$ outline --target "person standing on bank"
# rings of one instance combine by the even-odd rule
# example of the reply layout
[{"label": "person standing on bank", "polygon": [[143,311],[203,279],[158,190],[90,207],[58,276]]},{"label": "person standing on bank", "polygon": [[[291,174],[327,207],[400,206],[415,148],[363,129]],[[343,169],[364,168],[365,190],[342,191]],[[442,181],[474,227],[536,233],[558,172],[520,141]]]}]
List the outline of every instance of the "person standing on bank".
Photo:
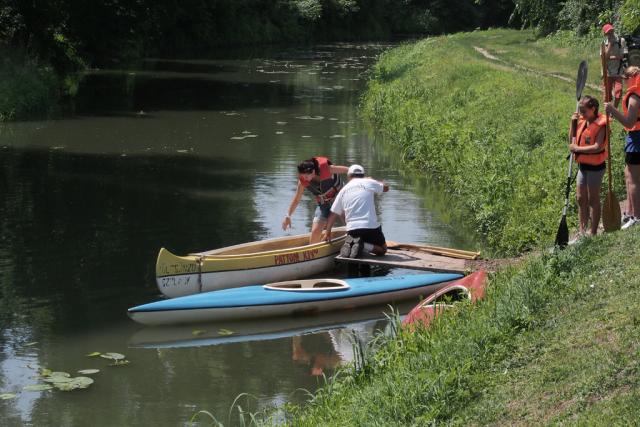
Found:
[{"label": "person standing on bank", "polygon": [[635,66],[629,66],[622,75],[627,81],[627,90],[622,102],[623,114],[609,102],[605,104],[605,111],[622,124],[627,132],[625,143],[625,180],[627,195],[627,207],[622,219],[622,229],[626,229],[640,223],[640,68]]},{"label": "person standing on bank", "polygon": [[347,173],[348,169],[346,166],[335,166],[327,157],[313,157],[300,163],[297,167],[298,173],[298,180],[297,189],[283,220],[282,225],[283,231],[291,227],[291,217],[295,211],[301,199],[305,189],[309,190],[314,196],[317,203],[317,207],[314,216],[309,243],[312,244],[320,242],[322,238],[322,232],[327,222],[330,212],[331,205],[343,185],[340,175]]},{"label": "person standing on bank", "polygon": [[599,104],[597,100],[590,96],[583,96],[579,103],[580,118],[574,113],[573,119],[578,119],[576,138],[569,146],[569,150],[573,153],[575,161],[579,164],[579,171],[577,177],[577,199],[579,211],[579,234],[569,243],[574,243],[587,234],[590,219],[590,234],[596,236],[601,214],[600,191],[606,164],[608,145],[608,137],[606,133],[606,116],[598,113]]},{"label": "person standing on bank", "polygon": [[378,255],[383,255],[387,252],[386,240],[376,214],[374,202],[374,195],[389,191],[388,185],[364,175],[364,168],[359,165],[350,165],[347,175],[349,181],[340,192],[333,203],[327,225],[326,241],[331,242],[331,230],[336,219],[344,215],[348,237],[340,252],[341,257],[358,258],[363,252]]},{"label": "person standing on bank", "polygon": [[605,24],[602,29],[606,39],[604,43],[605,47],[605,56],[607,60],[607,70],[609,83],[612,90],[612,99],[614,99],[615,107],[618,108],[622,95],[622,73],[624,69],[623,61],[627,48],[625,39],[617,36],[614,29],[613,25],[609,24]]}]

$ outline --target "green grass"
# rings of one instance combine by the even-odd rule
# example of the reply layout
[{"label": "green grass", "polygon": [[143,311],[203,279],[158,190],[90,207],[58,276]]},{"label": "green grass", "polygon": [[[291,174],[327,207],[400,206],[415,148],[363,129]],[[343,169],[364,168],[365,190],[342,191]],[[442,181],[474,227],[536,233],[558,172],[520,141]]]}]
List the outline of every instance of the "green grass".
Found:
[{"label": "green grass", "polygon": [[[575,83],[511,68],[506,64],[485,59],[474,47],[484,47],[499,55],[509,52],[509,61],[545,72],[576,75],[579,55],[548,53],[545,62],[520,62],[522,58],[538,57],[531,52],[541,51],[548,41],[536,42],[531,40],[531,33],[508,30],[493,30],[485,32],[464,33],[425,40],[393,49],[382,56],[376,66],[363,101],[363,116],[388,144],[399,150],[407,166],[422,172],[439,184],[450,197],[451,210],[457,213],[456,221],[471,224],[486,240],[490,249],[502,254],[513,254],[548,244],[554,239],[562,206],[567,164],[566,158],[568,121],[575,108]],[[622,188],[622,144],[618,141],[614,146],[614,182],[620,197]],[[598,95],[588,88],[584,93]]]},{"label": "green grass", "polygon": [[378,342],[377,351],[370,351],[360,371],[346,370],[316,394],[306,407],[289,407],[286,413],[289,424],[299,426],[336,425],[426,425],[434,422],[459,425],[521,425],[559,423],[580,424],[624,424],[640,418],[637,385],[639,380],[640,322],[640,229],[593,238],[564,251],[531,256],[519,266],[509,268],[491,277],[487,297],[477,307],[463,306],[456,312],[448,312],[429,330],[401,334],[397,337]]}]

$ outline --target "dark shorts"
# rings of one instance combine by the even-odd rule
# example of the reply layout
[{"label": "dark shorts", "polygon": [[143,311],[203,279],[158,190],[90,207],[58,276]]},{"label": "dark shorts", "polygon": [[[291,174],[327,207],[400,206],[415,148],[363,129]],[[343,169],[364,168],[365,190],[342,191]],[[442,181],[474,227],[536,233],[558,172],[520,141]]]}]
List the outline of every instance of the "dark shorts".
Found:
[{"label": "dark shorts", "polygon": [[640,152],[626,152],[625,155],[625,163],[631,165],[636,165],[640,164]]},{"label": "dark shorts", "polygon": [[360,237],[364,243],[369,243],[379,246],[383,246],[387,243],[381,227],[381,226],[375,229],[357,229],[348,231],[347,234],[353,237]]},{"label": "dark shorts", "polygon": [[327,222],[329,216],[331,212],[330,210],[332,205],[331,203],[323,203],[325,204],[321,204],[317,205],[314,215],[313,223],[314,222],[323,222],[323,223]]}]

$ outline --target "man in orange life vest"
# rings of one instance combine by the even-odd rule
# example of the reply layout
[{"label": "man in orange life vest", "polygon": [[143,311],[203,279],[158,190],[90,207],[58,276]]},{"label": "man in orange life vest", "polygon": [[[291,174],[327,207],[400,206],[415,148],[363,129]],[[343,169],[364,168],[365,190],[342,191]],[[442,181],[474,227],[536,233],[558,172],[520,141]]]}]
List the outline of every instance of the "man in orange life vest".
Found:
[{"label": "man in orange life vest", "polygon": [[590,219],[590,235],[596,235],[601,215],[600,190],[606,164],[608,145],[608,137],[605,131],[606,117],[598,112],[599,105],[598,100],[590,96],[583,96],[579,103],[580,118],[574,113],[573,119],[578,119],[576,139],[568,146],[579,166],[579,171],[577,177],[577,199],[579,211],[579,232],[576,238],[568,243],[574,243],[580,238],[586,235]]},{"label": "man in orange life vest", "polygon": [[345,166],[335,166],[328,158],[317,156],[301,162],[297,167],[298,173],[298,180],[297,189],[284,218],[282,225],[283,231],[291,227],[291,218],[298,204],[301,199],[305,189],[311,192],[315,198],[317,205],[312,226],[309,244],[320,242],[322,238],[322,232],[327,222],[330,212],[331,206],[336,196],[344,184],[339,174],[346,174],[349,169]]},{"label": "man in orange life vest", "polygon": [[622,101],[623,107],[623,114],[610,103],[605,104],[605,111],[622,124],[627,132],[625,143],[625,181],[627,193],[627,207],[622,219],[622,230],[640,224],[640,68],[635,66],[629,66],[622,75],[627,79],[627,91]]}]

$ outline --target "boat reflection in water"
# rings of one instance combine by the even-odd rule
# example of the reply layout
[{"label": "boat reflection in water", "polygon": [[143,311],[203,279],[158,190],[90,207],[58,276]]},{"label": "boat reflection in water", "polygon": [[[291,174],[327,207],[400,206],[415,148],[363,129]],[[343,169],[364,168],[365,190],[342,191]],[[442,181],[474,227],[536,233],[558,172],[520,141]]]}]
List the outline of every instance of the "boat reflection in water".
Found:
[{"label": "boat reflection in water", "polygon": [[389,322],[387,316],[394,311],[406,314],[415,302],[408,301],[392,306],[376,306],[355,310],[294,317],[211,323],[180,326],[160,327],[146,327],[134,333],[129,340],[129,346],[134,348],[167,349],[212,346],[260,341],[291,339],[291,359],[296,365],[309,367],[309,375],[318,376],[334,370],[337,366],[354,360],[353,346],[356,341],[367,342],[379,331],[383,331]]}]

